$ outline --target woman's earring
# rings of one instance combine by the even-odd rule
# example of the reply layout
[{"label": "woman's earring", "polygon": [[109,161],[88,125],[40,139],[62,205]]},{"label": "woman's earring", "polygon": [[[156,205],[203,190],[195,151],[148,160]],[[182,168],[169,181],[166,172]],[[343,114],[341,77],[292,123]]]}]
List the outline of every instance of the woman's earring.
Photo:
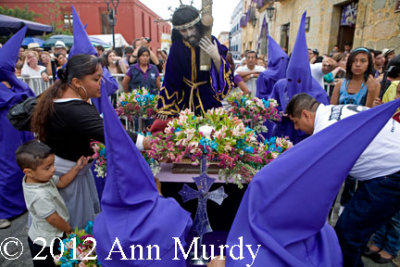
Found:
[{"label": "woman's earring", "polygon": [[85,99],[83,100],[88,100],[88,95],[87,91],[84,86],[79,87],[82,88],[84,90],[85,94]]}]

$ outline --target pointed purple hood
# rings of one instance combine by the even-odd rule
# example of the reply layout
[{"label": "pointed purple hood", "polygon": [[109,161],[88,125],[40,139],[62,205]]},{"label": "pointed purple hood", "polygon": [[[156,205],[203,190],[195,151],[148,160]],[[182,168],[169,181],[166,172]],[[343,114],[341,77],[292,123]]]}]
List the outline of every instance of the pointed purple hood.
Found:
[{"label": "pointed purple hood", "polygon": [[[97,241],[97,253],[101,261],[107,257],[117,237],[128,258],[130,258],[130,245],[143,245],[144,251],[144,259],[148,258],[146,245],[157,245],[160,249],[160,260],[138,260],[120,261],[122,255],[118,253],[112,253],[113,260],[103,261],[109,266],[185,266],[185,261],[171,261],[174,256],[174,241],[171,237],[178,237],[184,244],[186,235],[192,223],[189,213],[182,208],[174,199],[161,197],[157,191],[153,175],[150,168],[124,129],[112,106],[104,89],[102,87],[101,106],[103,111],[107,162],[107,178],[101,202],[103,211],[96,217],[94,224],[94,235]],[[155,258],[155,251],[151,257]],[[182,255],[177,255],[182,259]]]},{"label": "pointed purple hood", "polygon": [[271,93],[276,82],[280,79],[285,78],[286,70],[288,62],[289,61],[288,56],[269,34],[268,37],[268,68],[263,72],[262,72],[257,80],[257,91],[256,96],[259,98],[263,98],[267,99],[271,97]]},{"label": "pointed purple hood", "polygon": [[25,96],[33,96],[35,95],[28,85],[20,80],[15,76],[15,65],[18,59],[19,54],[19,50],[22,42],[25,36],[27,30],[27,26],[25,26],[9,39],[3,46],[0,50],[0,81],[6,81],[13,87],[13,91],[17,93],[22,93],[27,95]]},{"label": "pointed purple hood", "polygon": [[[327,266],[343,266],[341,251],[335,232],[326,221],[330,208],[344,180],[358,158],[387,122],[400,104],[400,99],[368,110],[342,120],[306,139],[284,153],[260,171],[252,180],[243,198],[229,234],[227,244],[231,245],[237,243],[239,237],[243,235],[243,243],[256,247],[259,243],[261,247],[253,266],[264,266],[266,262],[270,266]],[[245,250],[244,261],[233,261],[228,258],[227,266],[243,266],[252,262],[250,253]]]},{"label": "pointed purple hood", "polygon": [[69,55],[69,57],[79,54],[97,55],[97,53],[95,49],[90,41],[86,31],[74,7],[75,6],[72,6],[73,28],[74,43],[70,50]]},{"label": "pointed purple hood", "polygon": [[[85,29],[73,5],[72,7],[73,21],[73,27],[74,43],[69,53],[69,57],[79,54],[98,55],[95,49],[90,41]],[[118,84],[116,80],[111,75],[106,67],[103,67],[103,78],[101,82],[101,87],[106,89],[108,95],[113,94],[118,88]],[[92,101],[93,105],[95,105],[99,113],[101,113],[101,109],[100,105],[99,100],[94,98]]]},{"label": "pointed purple hood", "polygon": [[316,81],[312,78],[308,55],[308,50],[306,40],[305,26],[306,12],[304,12],[302,16],[295,43],[287,69],[286,75],[287,81],[287,89],[289,100],[293,96],[299,93],[307,93],[315,98],[321,103],[325,104],[329,104],[329,98],[326,92],[320,86],[316,87]]},{"label": "pointed purple hood", "polygon": [[[308,52],[305,33],[305,24],[306,12],[304,12],[302,16],[296,40],[286,72],[286,78],[278,80],[275,84],[270,97],[276,99],[280,106],[277,108],[284,112],[287,105],[293,95],[300,93],[306,93],[314,97],[319,102],[325,104],[329,104],[329,98],[326,92],[312,77],[308,57]],[[297,143],[304,139],[307,135],[300,131],[295,130],[291,121],[287,119],[283,119],[274,130],[274,134],[281,137],[288,136],[293,143]]]}]

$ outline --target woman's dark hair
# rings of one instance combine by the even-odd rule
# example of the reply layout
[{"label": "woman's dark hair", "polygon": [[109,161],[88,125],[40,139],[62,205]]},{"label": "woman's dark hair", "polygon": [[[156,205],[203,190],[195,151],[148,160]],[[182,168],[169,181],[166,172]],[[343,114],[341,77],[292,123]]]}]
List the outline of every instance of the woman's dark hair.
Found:
[{"label": "woman's dark hair", "polygon": [[94,74],[98,69],[100,62],[98,58],[90,55],[80,54],[81,55],[76,55],[70,58],[67,63],[66,68],[62,68],[58,70],[57,74],[59,78],[55,83],[42,93],[34,110],[31,121],[32,131],[37,134],[37,138],[42,141],[45,141],[46,136],[45,127],[48,119],[54,110],[53,103],[54,99],[61,98],[63,92],[67,89],[69,84],[71,84],[73,78],[81,79],[86,76]]},{"label": "woman's dark hair", "polygon": [[400,55],[397,55],[397,56],[393,58],[389,61],[387,71],[388,69],[388,77],[393,78],[398,78],[400,75]]},{"label": "woman's dark hair", "polygon": [[352,65],[354,61],[355,56],[361,53],[363,53],[367,54],[368,58],[368,65],[367,69],[364,74],[364,80],[367,81],[369,76],[369,75],[373,75],[373,63],[371,54],[369,50],[363,47],[360,47],[355,49],[351,52],[347,61],[346,68],[346,79],[348,80],[352,79],[353,75],[352,70],[351,72]]},{"label": "woman's dark hair", "polygon": [[[174,26],[178,26],[183,25],[192,21],[199,17],[199,11],[193,7],[191,6],[184,6],[175,11],[172,17],[172,23]],[[182,39],[182,37],[178,30],[174,29],[173,28],[171,38],[172,42],[174,42]],[[204,28],[200,21],[194,25],[197,29],[201,36],[203,35]]]},{"label": "woman's dark hair", "polygon": [[[137,58],[139,59],[142,55],[142,54],[146,52],[150,55],[150,51],[149,48],[148,48],[144,46],[143,46],[141,47],[140,47],[137,54]],[[139,61],[138,62],[139,64]]]}]

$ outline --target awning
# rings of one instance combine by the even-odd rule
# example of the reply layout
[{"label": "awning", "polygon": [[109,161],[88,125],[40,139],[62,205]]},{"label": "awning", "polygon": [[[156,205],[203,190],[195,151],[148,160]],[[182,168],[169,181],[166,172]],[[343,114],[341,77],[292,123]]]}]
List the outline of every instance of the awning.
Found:
[{"label": "awning", "polygon": [[53,27],[51,26],[35,22],[21,19],[14,17],[4,15],[0,15],[0,36],[8,36],[11,34],[16,32],[20,29],[25,25],[28,27],[26,35],[29,36],[36,35],[40,35],[44,33],[49,33],[53,31]]}]

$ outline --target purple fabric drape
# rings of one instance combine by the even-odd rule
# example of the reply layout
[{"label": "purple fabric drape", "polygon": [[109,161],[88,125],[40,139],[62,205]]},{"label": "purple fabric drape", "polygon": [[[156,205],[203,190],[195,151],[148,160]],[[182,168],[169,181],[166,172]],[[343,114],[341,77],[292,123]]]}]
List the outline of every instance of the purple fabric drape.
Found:
[{"label": "purple fabric drape", "polygon": [[357,159],[386,123],[400,104],[400,99],[368,110],[342,120],[303,141],[281,155],[271,163],[263,168],[252,180],[243,198],[229,234],[227,243],[230,247],[238,243],[238,238],[243,236],[243,244],[250,245],[255,249],[259,243],[261,246],[254,262],[249,252],[245,249],[243,254],[244,260],[233,260],[227,256],[227,266],[244,266],[249,263],[255,266],[317,266],[334,267],[343,265],[341,250],[335,232],[326,221],[330,208],[341,186]]},{"label": "purple fabric drape", "polygon": [[[185,245],[185,238],[192,224],[190,214],[181,207],[174,199],[161,197],[158,193],[153,175],[150,168],[124,129],[115,112],[103,87],[102,91],[101,104],[104,117],[105,140],[107,160],[107,178],[102,199],[102,211],[96,218],[94,224],[94,236],[97,241],[96,251],[100,261],[108,266],[186,266],[183,256],[178,252],[179,260],[172,261],[175,247],[173,237],[179,238]],[[121,260],[122,255],[118,253],[112,253],[112,260],[104,261],[117,238],[120,242],[122,249],[130,254],[130,245],[141,245],[144,249],[143,258],[153,260]],[[156,254],[149,254],[146,245],[157,245],[159,249],[160,260],[154,260]]]}]

